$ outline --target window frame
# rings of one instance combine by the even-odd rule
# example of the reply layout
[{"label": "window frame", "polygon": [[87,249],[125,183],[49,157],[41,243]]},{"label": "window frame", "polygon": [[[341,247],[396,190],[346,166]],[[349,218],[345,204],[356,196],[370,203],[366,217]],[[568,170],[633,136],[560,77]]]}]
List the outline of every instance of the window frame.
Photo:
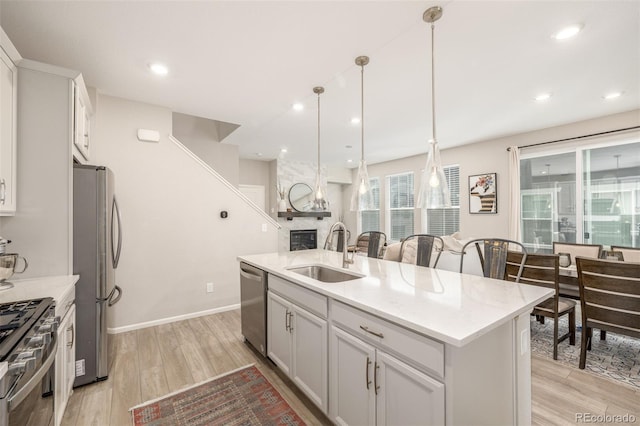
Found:
[{"label": "window frame", "polygon": [[384,231],[387,237],[387,243],[398,242],[402,240],[392,240],[391,223],[391,215],[392,211],[412,211],[412,231],[409,235],[415,233],[415,221],[416,217],[415,212],[415,197],[414,195],[412,206],[409,207],[391,208],[391,191],[390,178],[407,175],[412,175],[412,187],[408,194],[415,195],[415,171],[407,171],[405,172],[396,173],[385,175],[385,222]]},{"label": "window frame", "polygon": [[[460,164],[451,164],[447,165],[443,165],[443,169],[447,169],[458,168],[458,205],[447,208],[439,209],[434,210],[454,210],[454,209],[458,211],[458,219],[457,228],[458,228],[455,232],[459,232],[460,224],[460,198],[461,194],[460,187],[461,186],[460,171],[461,169]],[[423,208],[421,211],[421,232],[434,235],[438,235],[437,234],[429,232],[428,213],[430,209]],[[446,180],[450,190],[451,187],[450,182],[450,178]],[[446,224],[441,227],[446,229]]]}]

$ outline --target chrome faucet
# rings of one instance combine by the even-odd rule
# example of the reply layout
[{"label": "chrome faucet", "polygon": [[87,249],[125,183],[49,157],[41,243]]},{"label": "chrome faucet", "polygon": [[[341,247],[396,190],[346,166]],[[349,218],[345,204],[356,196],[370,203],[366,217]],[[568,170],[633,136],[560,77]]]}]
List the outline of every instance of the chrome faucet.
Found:
[{"label": "chrome faucet", "polygon": [[329,231],[329,245],[331,246],[333,243],[333,234],[336,229],[341,227],[343,234],[343,245],[342,249],[343,259],[343,263],[342,268],[348,268],[348,265],[354,263],[354,260],[348,258],[347,241],[347,230],[345,224],[337,220],[331,227]]}]

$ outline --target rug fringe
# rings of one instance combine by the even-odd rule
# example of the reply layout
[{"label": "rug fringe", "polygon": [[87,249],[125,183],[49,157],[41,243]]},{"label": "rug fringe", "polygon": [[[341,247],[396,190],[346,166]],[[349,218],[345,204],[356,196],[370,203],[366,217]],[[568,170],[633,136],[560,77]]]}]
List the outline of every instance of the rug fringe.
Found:
[{"label": "rug fringe", "polygon": [[128,411],[131,412],[136,409],[149,404],[154,403],[161,400],[175,395],[188,390],[218,379],[237,372],[251,367],[256,365],[252,363],[225,373],[219,375],[205,380],[187,387],[183,388],[162,396],[142,403],[130,408]]}]

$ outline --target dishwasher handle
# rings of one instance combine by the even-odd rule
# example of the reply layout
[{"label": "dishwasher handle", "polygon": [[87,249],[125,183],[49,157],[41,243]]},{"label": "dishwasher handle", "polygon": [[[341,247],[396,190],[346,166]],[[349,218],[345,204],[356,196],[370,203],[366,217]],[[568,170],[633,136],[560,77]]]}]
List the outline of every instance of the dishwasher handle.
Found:
[{"label": "dishwasher handle", "polygon": [[262,275],[257,275],[245,270],[241,268],[240,269],[240,275],[245,278],[251,280],[259,282],[263,281],[262,280]]}]

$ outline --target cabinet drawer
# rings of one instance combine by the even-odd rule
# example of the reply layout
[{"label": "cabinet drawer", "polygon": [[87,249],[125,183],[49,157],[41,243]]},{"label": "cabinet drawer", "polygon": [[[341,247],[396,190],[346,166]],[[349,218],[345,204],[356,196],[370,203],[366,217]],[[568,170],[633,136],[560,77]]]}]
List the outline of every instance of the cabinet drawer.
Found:
[{"label": "cabinet drawer", "polygon": [[75,301],[75,286],[74,286],[58,300],[56,300],[55,313],[56,316],[60,317],[61,320],[63,320],[66,314],[74,303]]},{"label": "cabinet drawer", "polygon": [[380,318],[339,302],[331,300],[331,314],[332,322],[341,326],[358,336],[374,342],[376,346],[394,353],[415,365],[420,366],[439,377],[444,377],[444,344],[430,339],[384,320]]},{"label": "cabinet drawer", "polygon": [[287,281],[281,278],[271,274],[268,275],[268,287],[270,291],[273,291],[302,307],[325,319],[327,318],[327,313],[328,309],[327,304],[327,297],[319,294],[293,283]]}]

